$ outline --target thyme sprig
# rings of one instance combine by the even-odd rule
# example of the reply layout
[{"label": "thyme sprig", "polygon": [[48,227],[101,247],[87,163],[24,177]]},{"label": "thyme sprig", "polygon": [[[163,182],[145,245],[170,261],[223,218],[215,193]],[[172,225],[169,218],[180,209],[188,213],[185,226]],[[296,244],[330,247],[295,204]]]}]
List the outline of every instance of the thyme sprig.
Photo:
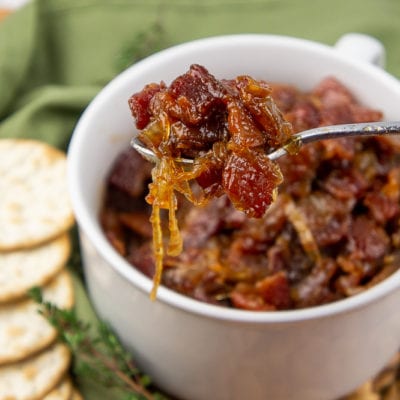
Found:
[{"label": "thyme sprig", "polygon": [[115,60],[115,66],[117,71],[121,71],[125,69],[136,62],[165,47],[165,29],[160,17],[143,30],[139,31],[129,42],[125,44],[118,55]]},{"label": "thyme sprig", "polygon": [[140,372],[133,362],[131,356],[124,348],[108,324],[100,321],[95,332],[90,324],[80,320],[74,309],[61,309],[52,303],[43,299],[41,288],[36,287],[29,290],[29,295],[39,306],[39,313],[44,316],[57,331],[59,339],[69,347],[74,358],[74,373],[78,376],[91,379],[106,386],[121,389],[124,396],[122,400],[168,400],[164,395],[156,391],[151,390],[151,380],[149,376]]}]

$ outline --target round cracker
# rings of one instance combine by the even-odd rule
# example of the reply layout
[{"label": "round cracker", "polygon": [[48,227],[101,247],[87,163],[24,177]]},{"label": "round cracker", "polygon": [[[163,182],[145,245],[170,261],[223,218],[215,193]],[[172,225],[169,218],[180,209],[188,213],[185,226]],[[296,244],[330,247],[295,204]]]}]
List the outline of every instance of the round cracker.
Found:
[{"label": "round cracker", "polygon": [[34,246],[58,236],[72,226],[74,219],[68,192],[66,174],[66,155],[57,149],[39,141],[20,139],[0,139],[0,251],[7,251]]},{"label": "round cracker", "polygon": [[25,249],[8,252],[0,252],[0,303],[12,301],[26,296],[26,292],[33,286],[41,286],[45,284],[50,280],[63,268],[70,254],[71,248],[71,243],[68,234],[64,234],[59,237],[47,243],[29,249]]},{"label": "round cracker", "polygon": [[43,396],[43,400],[70,400],[71,397],[73,393],[73,387],[70,378],[66,375],[59,383],[55,388],[44,397]]},{"label": "round cracker", "polygon": [[66,345],[57,342],[42,352],[24,360],[19,362],[6,365],[0,367],[1,399],[26,400],[37,400],[42,398],[53,389],[65,374],[70,364],[71,356],[69,350]]},{"label": "round cracker", "polygon": [[[0,365],[11,362],[21,360],[41,350],[53,342],[57,335],[56,329],[41,315],[38,312],[38,306],[32,299],[0,305]],[[72,307],[74,299],[72,279],[69,273],[65,269],[43,288],[43,298],[61,308],[68,308]]]}]

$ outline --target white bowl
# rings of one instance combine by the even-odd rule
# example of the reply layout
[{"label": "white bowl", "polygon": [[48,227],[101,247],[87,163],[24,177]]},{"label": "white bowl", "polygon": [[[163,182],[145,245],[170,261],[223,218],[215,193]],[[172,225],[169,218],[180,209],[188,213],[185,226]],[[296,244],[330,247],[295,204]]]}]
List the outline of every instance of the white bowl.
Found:
[{"label": "white bowl", "polygon": [[327,75],[333,75],[343,82],[363,103],[383,110],[387,119],[399,119],[400,82],[372,63],[382,63],[384,52],[380,43],[361,35],[346,36],[334,47],[288,37],[264,35],[236,35],[203,39],[167,49],[132,66],[107,85],[85,111],[76,128],[69,149],[69,181],[73,205],[80,230],[85,276],[90,296],[101,318],[110,322],[141,368],[149,374],[161,389],[179,398],[189,400],[281,399],[314,400],[334,399],[352,390],[379,371],[397,350],[400,343],[400,320],[398,313],[400,298],[400,271],[394,274],[383,282],[363,293],[331,304],[296,311],[254,312],[223,308],[198,302],[163,287],[158,290],[158,298],[154,303],[148,298],[152,282],[116,253],[103,234],[98,219],[106,173],[117,154],[128,145],[134,129],[134,124],[127,105],[128,97],[149,82],[169,81],[186,71],[191,63],[202,64],[220,79],[245,74],[272,81],[291,83],[302,89],[309,89]]}]

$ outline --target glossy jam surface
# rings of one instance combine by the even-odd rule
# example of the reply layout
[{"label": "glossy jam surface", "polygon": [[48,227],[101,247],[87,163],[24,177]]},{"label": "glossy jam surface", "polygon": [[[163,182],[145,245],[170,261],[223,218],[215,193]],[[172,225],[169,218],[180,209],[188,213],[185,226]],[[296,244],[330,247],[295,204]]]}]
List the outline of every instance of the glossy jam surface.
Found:
[{"label": "glossy jam surface", "polygon": [[[156,263],[156,270],[151,298],[155,298],[156,291],[161,279],[164,255],[163,232],[160,215],[162,209],[168,210],[169,243],[166,250],[169,255],[176,256],[182,252],[182,241],[176,216],[177,203],[175,194],[179,192],[195,205],[205,205],[210,199],[226,194],[235,207],[251,217],[261,217],[273,201],[277,187],[283,181],[278,166],[269,160],[266,153],[276,146],[283,145],[290,139],[291,127],[283,118],[270,95],[272,90],[264,81],[256,81],[248,76],[240,76],[232,80],[218,80],[200,65],[192,65],[188,72],[178,77],[167,87],[164,83],[148,85],[129,99],[129,105],[139,130],[139,139],[156,154],[158,161],[154,167],[147,202],[152,205],[153,245]],[[193,164],[184,168],[178,160],[183,157],[193,157]],[[196,182],[197,190],[192,187]]]},{"label": "glossy jam surface", "polygon": [[[192,65],[188,72],[178,77],[168,87],[164,83],[147,85],[141,92],[135,94],[130,98],[129,103],[137,128],[141,130],[139,137],[146,146],[153,150],[161,161],[157,167],[160,186],[164,180],[177,191],[183,192],[194,203],[204,203],[211,198],[226,194],[235,206],[251,217],[261,217],[272,201],[275,189],[282,180],[279,168],[267,158],[266,153],[288,142],[292,132],[291,125],[286,122],[271,96],[271,88],[265,81],[257,81],[248,76],[240,76],[230,80],[218,80],[203,67],[198,65]],[[182,170],[182,166],[175,161],[181,157],[194,158],[193,168]],[[200,185],[200,197],[194,198],[193,189],[186,183],[194,180]],[[169,193],[162,189],[154,188],[158,196],[167,195],[160,203],[170,204]],[[149,202],[155,201],[152,196]],[[157,179],[153,179],[156,186]]]}]

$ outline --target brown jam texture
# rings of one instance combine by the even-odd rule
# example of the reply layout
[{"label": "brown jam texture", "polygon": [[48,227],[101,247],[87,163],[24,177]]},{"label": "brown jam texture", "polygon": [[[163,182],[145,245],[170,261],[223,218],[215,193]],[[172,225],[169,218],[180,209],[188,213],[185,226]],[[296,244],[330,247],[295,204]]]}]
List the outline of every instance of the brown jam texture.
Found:
[{"label": "brown jam texture", "polygon": [[[136,123],[141,141],[157,155],[158,160],[152,172],[152,180],[146,200],[152,207],[151,218],[156,269],[151,297],[155,298],[157,288],[160,282],[163,268],[164,250],[161,210],[168,210],[169,241],[166,252],[173,257],[181,253],[183,244],[176,216],[177,202],[176,193],[181,193],[196,206],[204,205],[211,199],[225,194],[236,208],[243,211],[250,217],[260,218],[274,199],[277,187],[283,180],[278,166],[269,160],[265,152],[289,141],[291,133],[291,125],[285,121],[270,96],[271,88],[263,81],[258,82],[247,76],[240,76],[232,80],[218,80],[202,66],[192,65],[188,72],[178,77],[167,87],[164,83],[147,85],[142,91],[133,95],[129,100],[129,105]],[[184,167],[178,160],[183,157],[193,158],[193,165]]]},{"label": "brown jam texture", "polygon": [[[137,127],[140,131],[139,137],[145,145],[154,151],[160,159],[160,166],[166,171],[158,171],[164,180],[196,204],[203,204],[210,199],[226,194],[235,207],[251,217],[261,218],[273,200],[275,188],[282,182],[282,176],[277,165],[269,160],[265,153],[288,142],[292,133],[291,125],[283,119],[271,96],[271,88],[265,81],[257,81],[248,76],[239,76],[232,80],[218,80],[200,65],[192,65],[188,72],[178,77],[167,87],[164,83],[147,85],[142,91],[129,98],[129,105]],[[195,159],[193,167],[184,171],[176,160],[183,157]],[[200,196],[195,196],[192,188],[186,184],[195,180],[200,187]],[[170,199],[166,198],[164,203],[169,203]],[[166,194],[158,191],[157,195]],[[150,204],[155,201],[151,197]]]},{"label": "brown jam texture", "polygon": [[[264,159],[263,153],[289,140],[291,133],[323,125],[382,120],[381,112],[361,105],[343,85],[334,78],[328,76],[309,92],[303,92],[291,85],[257,82],[246,76],[227,81],[216,81],[201,67],[193,66],[188,73],[198,85],[193,86],[182,76],[167,88],[164,84],[149,85],[129,101],[139,127],[157,151],[157,144],[167,142],[167,166],[175,175],[159,185],[168,195],[161,202],[144,200],[160,192],[151,189],[155,181],[151,174],[152,166],[130,148],[121,153],[110,170],[101,218],[104,232],[117,251],[147,276],[153,277],[156,269],[153,249],[151,215],[157,202],[162,232],[169,231],[161,210],[173,206],[183,243],[181,252],[163,255],[161,283],[175,291],[207,303],[249,310],[280,310],[304,308],[339,300],[358,293],[380,282],[396,270],[400,261],[400,164],[399,160],[400,142],[398,137],[348,138],[328,140],[304,146],[295,154],[282,157],[278,162],[279,169]],[[170,160],[178,157],[192,157],[206,160],[193,176],[193,171],[182,171]],[[279,168],[284,179],[274,200],[272,194],[277,183],[269,180],[271,174],[280,179]],[[178,183],[183,187],[174,187],[173,202],[167,185]],[[166,247],[168,234],[158,238]],[[261,192],[268,192],[271,197],[260,200]],[[166,126],[170,127],[167,139],[162,136]],[[190,180],[196,181],[196,188],[188,188]],[[266,113],[262,104],[271,104]],[[207,199],[201,207],[196,205]]]}]

